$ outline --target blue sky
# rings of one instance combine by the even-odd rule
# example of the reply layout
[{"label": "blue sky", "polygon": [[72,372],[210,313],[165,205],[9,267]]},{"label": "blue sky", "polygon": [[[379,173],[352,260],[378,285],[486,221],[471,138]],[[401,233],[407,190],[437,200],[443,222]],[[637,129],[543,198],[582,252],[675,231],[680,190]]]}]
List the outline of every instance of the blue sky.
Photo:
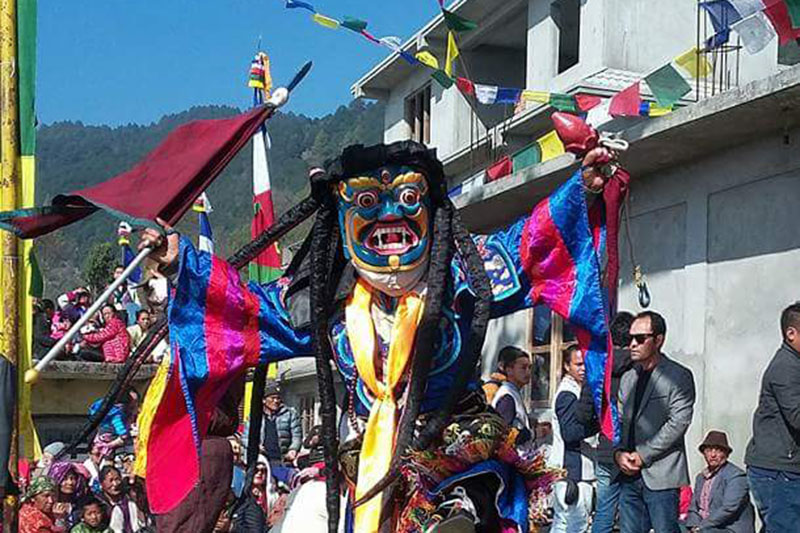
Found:
[{"label": "blue sky", "polygon": [[[40,123],[77,119],[87,124],[149,124],[165,114],[182,111],[194,105],[225,104],[246,107],[252,96],[246,85],[247,70],[259,38],[272,60],[272,76],[277,83],[285,83],[306,60],[314,61],[314,69],[295,93],[286,109],[312,116],[324,115],[351,101],[349,86],[389,52],[344,29],[330,30],[313,23],[307,10],[285,9],[283,0],[39,0],[37,108]],[[370,32],[378,36],[396,35],[405,39],[438,12],[437,0],[310,0],[320,13],[342,19],[344,14],[368,20]]]}]

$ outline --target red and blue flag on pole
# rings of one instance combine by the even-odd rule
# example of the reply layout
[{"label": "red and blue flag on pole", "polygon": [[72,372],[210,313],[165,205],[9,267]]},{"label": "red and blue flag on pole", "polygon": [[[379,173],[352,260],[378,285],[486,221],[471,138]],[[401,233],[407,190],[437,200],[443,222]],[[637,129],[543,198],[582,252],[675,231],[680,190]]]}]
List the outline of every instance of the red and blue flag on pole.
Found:
[{"label": "red and blue flag on pole", "polygon": [[605,227],[600,204],[590,212],[587,208],[581,172],[577,171],[558,191],[537,205],[526,224],[520,250],[522,262],[532,284],[532,299],[547,306],[565,319],[576,329],[579,345],[584,354],[587,381],[592,391],[602,430],[607,437],[615,441],[619,438],[618,414],[610,396],[610,381],[613,352],[608,327],[607,295],[601,281],[600,259],[605,245]]}]

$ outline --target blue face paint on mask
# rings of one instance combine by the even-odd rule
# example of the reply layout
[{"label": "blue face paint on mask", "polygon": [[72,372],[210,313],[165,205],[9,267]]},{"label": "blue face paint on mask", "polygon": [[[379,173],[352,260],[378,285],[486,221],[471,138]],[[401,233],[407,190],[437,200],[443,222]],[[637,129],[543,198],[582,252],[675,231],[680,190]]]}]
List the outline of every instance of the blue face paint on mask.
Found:
[{"label": "blue face paint on mask", "polygon": [[427,261],[431,233],[429,188],[425,176],[417,170],[407,167],[389,166],[341,181],[338,185],[338,215],[346,257],[357,264],[360,268],[379,273],[408,271]]}]

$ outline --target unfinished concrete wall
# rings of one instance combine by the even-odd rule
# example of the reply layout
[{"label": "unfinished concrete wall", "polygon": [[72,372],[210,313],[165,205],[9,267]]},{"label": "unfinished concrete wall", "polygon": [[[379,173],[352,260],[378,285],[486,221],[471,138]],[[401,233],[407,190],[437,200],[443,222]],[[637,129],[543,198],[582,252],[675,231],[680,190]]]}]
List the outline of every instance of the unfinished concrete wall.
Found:
[{"label": "unfinished concrete wall", "polygon": [[[751,435],[751,417],[757,403],[761,374],[781,342],[778,324],[780,310],[800,297],[796,282],[800,266],[800,235],[797,208],[800,203],[800,131],[794,130],[785,138],[783,134],[761,139],[649,176],[633,176],[631,226],[637,260],[643,267],[653,299],[651,309],[661,312],[667,320],[668,330],[665,352],[693,370],[698,396],[688,442],[693,473],[701,467],[701,456],[693,451],[707,430],[716,429],[727,431],[734,449],[733,460],[741,465],[746,445]],[[627,246],[624,242],[621,251],[623,261],[620,309],[639,310],[631,280]]]}]

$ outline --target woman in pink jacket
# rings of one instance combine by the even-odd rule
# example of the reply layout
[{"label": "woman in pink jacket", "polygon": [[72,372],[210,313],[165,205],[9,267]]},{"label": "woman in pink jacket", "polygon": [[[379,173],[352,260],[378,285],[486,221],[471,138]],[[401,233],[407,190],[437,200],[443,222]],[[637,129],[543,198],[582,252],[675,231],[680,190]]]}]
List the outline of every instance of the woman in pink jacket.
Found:
[{"label": "woman in pink jacket", "polygon": [[87,361],[122,363],[126,360],[130,352],[130,340],[124,323],[118,316],[113,306],[107,305],[101,310],[105,325],[100,331],[84,334],[79,357]]}]

